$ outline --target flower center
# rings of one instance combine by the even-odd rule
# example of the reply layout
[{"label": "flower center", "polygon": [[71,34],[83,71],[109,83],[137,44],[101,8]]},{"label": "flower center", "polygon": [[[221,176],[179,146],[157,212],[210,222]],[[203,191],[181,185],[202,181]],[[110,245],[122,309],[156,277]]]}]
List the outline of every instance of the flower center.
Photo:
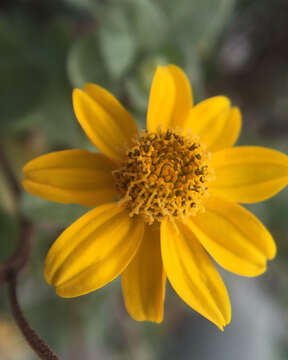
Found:
[{"label": "flower center", "polygon": [[121,167],[113,172],[117,190],[120,192],[121,198],[120,203],[126,206],[130,211],[130,216],[139,215],[143,215],[146,222],[152,224],[155,220],[159,221],[166,216],[180,218],[187,216],[192,216],[204,211],[202,200],[208,193],[207,183],[211,181],[212,175],[208,165],[209,159],[209,155],[200,143],[197,137],[187,136],[183,136],[169,130],[165,132],[150,133],[143,131],[140,137],[136,139],[133,147],[127,151]]}]

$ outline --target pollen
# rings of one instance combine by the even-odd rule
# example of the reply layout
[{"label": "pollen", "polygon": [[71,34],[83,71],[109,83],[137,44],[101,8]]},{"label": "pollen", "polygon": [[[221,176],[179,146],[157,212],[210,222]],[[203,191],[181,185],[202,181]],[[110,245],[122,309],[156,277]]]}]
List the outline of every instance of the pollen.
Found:
[{"label": "pollen", "polygon": [[145,131],[134,141],[134,145],[127,151],[123,161],[119,168],[113,172],[116,186],[121,198],[120,203],[128,208],[131,216],[142,215],[147,223],[151,224],[155,221],[160,221],[165,217],[182,219],[186,216],[193,216],[205,211],[202,201],[208,194],[208,184],[213,178],[213,173],[209,166],[209,154],[196,136],[185,136],[168,130],[164,132],[149,132]]}]

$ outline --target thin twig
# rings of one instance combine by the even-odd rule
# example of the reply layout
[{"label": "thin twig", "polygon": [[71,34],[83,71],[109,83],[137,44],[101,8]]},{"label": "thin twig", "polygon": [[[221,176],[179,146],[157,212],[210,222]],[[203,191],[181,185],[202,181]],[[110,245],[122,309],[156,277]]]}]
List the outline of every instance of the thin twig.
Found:
[{"label": "thin twig", "polygon": [[6,281],[7,281],[7,276],[12,272],[16,275],[22,269],[29,259],[31,246],[31,240],[33,235],[34,229],[32,223],[28,221],[24,218],[20,216],[20,231],[18,245],[15,251],[11,257],[7,261],[0,265],[0,285]]},{"label": "thin twig", "polygon": [[46,360],[59,360],[59,359],[44,341],[32,328],[25,318],[20,307],[17,297],[16,288],[16,280],[19,273],[28,262],[31,251],[31,245],[34,229],[34,225],[20,213],[20,206],[21,188],[10,164],[0,143],[0,165],[11,189],[14,197],[16,213],[18,217],[20,225],[20,230],[17,247],[11,257],[7,261],[0,265],[0,286],[7,282],[9,290],[9,298],[11,307],[16,323],[30,346],[41,359]]},{"label": "thin twig", "polygon": [[1,142],[0,144],[0,165],[2,168],[3,172],[7,179],[8,186],[11,187],[12,193],[14,197],[15,202],[17,207],[21,193],[21,187],[20,187],[16,176],[15,175],[13,170],[10,165],[8,158],[5,153],[5,152],[2,147]]},{"label": "thin twig", "polygon": [[9,298],[12,311],[15,320],[22,333],[27,341],[35,352],[41,359],[46,360],[59,360],[55,353],[51,350],[41,337],[35,332],[25,318],[22,312],[17,298],[16,287],[16,278],[15,274],[11,273],[8,278]]},{"label": "thin twig", "polygon": [[0,144],[0,168],[2,168],[3,173],[6,177],[8,184],[11,188],[12,193],[14,198],[16,214],[18,217],[20,228],[19,238],[18,243],[14,252],[10,258],[7,261],[0,265],[0,287],[7,279],[7,274],[13,273],[16,277],[20,270],[24,267],[28,260],[30,255],[31,244],[31,240],[33,232],[33,226],[31,222],[26,219],[19,211],[20,206],[21,188],[18,182],[18,180],[10,164],[8,157],[5,152],[1,143]]}]

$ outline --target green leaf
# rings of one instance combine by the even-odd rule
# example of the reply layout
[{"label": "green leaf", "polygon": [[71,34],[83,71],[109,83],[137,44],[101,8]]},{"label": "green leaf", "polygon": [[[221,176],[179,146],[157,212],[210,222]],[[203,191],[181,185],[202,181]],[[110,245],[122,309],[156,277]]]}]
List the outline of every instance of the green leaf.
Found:
[{"label": "green leaf", "polygon": [[[131,22],[135,36],[141,50],[145,50],[158,49],[160,45],[162,47],[167,33],[169,21],[168,17],[166,16],[164,12],[157,3],[157,2],[149,0],[136,0],[138,1],[131,0],[129,3],[128,13],[129,17],[128,18]],[[131,15],[129,14],[131,11]],[[168,40],[166,37],[166,41]]]},{"label": "green leaf", "polygon": [[15,31],[10,31],[10,26],[2,20],[0,23],[0,46],[1,50],[0,63],[0,80],[1,84],[0,93],[0,106],[1,110],[0,125],[1,131],[7,130],[16,120],[22,117],[29,112],[39,104],[45,92],[45,90],[46,74],[31,53],[28,42],[19,29],[19,33],[16,37]]},{"label": "green leaf", "polygon": [[46,223],[52,223],[56,224],[60,226],[67,226],[76,220],[86,212],[90,209],[79,205],[69,204],[60,204],[48,201],[34,196],[24,192],[21,201],[21,205],[20,207],[23,214],[28,218],[34,222],[39,223],[39,222]]},{"label": "green leaf", "polygon": [[65,85],[61,87],[54,83],[54,89],[51,83],[50,92],[42,106],[39,110],[38,126],[45,136],[51,148],[62,148],[82,146],[82,140],[87,140],[81,128],[74,115],[72,101],[72,89],[66,87]]},{"label": "green leaf", "polygon": [[70,51],[68,57],[67,67],[69,79],[74,87],[82,88],[84,84],[89,82],[96,83],[103,86],[107,86],[108,80],[109,79],[108,74],[103,64],[102,59],[100,53],[98,37],[94,34],[89,35],[84,37],[75,42]]},{"label": "green leaf", "polygon": [[[0,33],[0,47],[2,39],[5,45],[5,56],[0,58],[0,64],[3,59],[13,58],[8,65],[13,67],[5,75],[9,83],[8,92],[5,86],[0,87],[6,96],[0,98],[0,102],[5,101],[5,113],[1,112],[0,123],[5,131],[17,134],[33,127],[33,130],[40,129],[48,140],[57,145],[63,140],[72,139],[71,132],[76,135],[76,123],[73,119],[73,113],[71,97],[72,92],[66,72],[66,59],[72,36],[68,33],[66,25],[58,21],[52,22],[38,29],[34,23],[25,22],[12,18],[9,27],[7,21],[0,22],[0,29],[6,29],[7,31]],[[14,71],[14,63],[22,69],[24,74],[23,83],[15,84],[19,79],[13,79],[19,73],[9,74]],[[44,77],[38,75],[37,68]],[[0,66],[0,78],[3,77]],[[24,101],[24,106],[18,103]],[[14,105],[14,96],[16,100]],[[68,144],[64,141],[64,145]]]},{"label": "green leaf", "polygon": [[108,70],[112,78],[118,78],[126,72],[135,59],[137,46],[134,34],[134,29],[130,26],[123,7],[111,6],[106,8],[100,23],[99,34],[101,53]]},{"label": "green leaf", "polygon": [[176,7],[174,0],[162,0],[161,4],[167,12],[169,19],[170,36],[176,37],[184,50],[193,52],[198,51],[207,51],[213,46],[230,15],[235,3],[235,0],[196,0],[192,2],[189,0],[183,0],[178,2]]},{"label": "green leaf", "polygon": [[[126,79],[125,80],[125,85],[127,93],[129,97],[129,100],[133,107],[137,109],[137,111],[144,113],[146,112],[148,104],[148,94],[143,87],[138,79],[134,77],[130,77]],[[142,123],[140,128],[144,127]]]},{"label": "green leaf", "polygon": [[216,11],[216,15],[213,19],[208,25],[206,30],[200,38],[200,50],[204,53],[208,52],[214,47],[216,42],[224,27],[229,19],[232,12],[235,4],[235,0],[219,0],[218,3],[218,8],[214,10]]}]

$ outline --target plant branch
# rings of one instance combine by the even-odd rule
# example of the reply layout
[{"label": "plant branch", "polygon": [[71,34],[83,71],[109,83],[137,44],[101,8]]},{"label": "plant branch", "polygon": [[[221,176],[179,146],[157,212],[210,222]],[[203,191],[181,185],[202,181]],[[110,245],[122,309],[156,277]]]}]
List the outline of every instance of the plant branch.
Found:
[{"label": "plant branch", "polygon": [[30,256],[31,244],[31,240],[33,235],[34,229],[32,223],[28,221],[24,218],[20,216],[20,231],[18,244],[16,249],[12,255],[7,261],[0,265],[0,285],[7,281],[9,273],[19,274],[18,273],[24,266],[27,262]]},{"label": "plant branch", "polygon": [[15,320],[22,333],[27,341],[35,352],[41,359],[46,360],[59,360],[59,359],[43,340],[32,328],[25,318],[22,312],[17,298],[16,285],[16,277],[14,273],[10,273],[8,277],[9,298],[12,311]]},{"label": "plant branch", "polygon": [[9,291],[9,300],[14,318],[19,328],[30,346],[41,359],[46,360],[59,360],[59,359],[44,341],[32,328],[25,318],[20,307],[17,297],[16,288],[16,280],[19,273],[29,260],[31,251],[31,243],[34,231],[34,225],[21,214],[19,206],[21,194],[21,188],[10,164],[0,144],[0,165],[11,189],[14,197],[16,213],[18,217],[20,225],[20,232],[19,234],[18,243],[14,252],[8,260],[0,265],[0,286],[7,282]]},{"label": "plant branch", "polygon": [[0,165],[2,168],[3,172],[7,179],[8,186],[10,186],[13,194],[16,205],[18,208],[18,203],[20,198],[21,192],[21,187],[20,187],[16,176],[15,175],[13,170],[10,165],[8,158],[5,153],[0,143]]}]

